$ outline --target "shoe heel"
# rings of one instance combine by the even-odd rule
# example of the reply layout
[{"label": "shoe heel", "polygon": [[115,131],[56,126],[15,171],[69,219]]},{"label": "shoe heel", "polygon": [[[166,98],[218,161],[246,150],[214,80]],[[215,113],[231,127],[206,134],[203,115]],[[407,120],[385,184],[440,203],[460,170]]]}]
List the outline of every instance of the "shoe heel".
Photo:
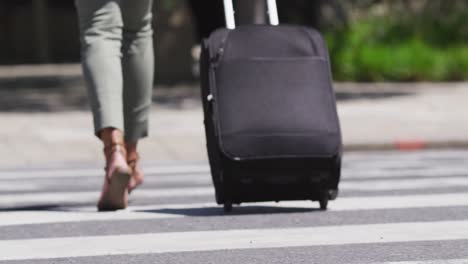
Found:
[{"label": "shoe heel", "polygon": [[128,192],[127,188],[130,181],[131,175],[130,171],[126,170],[116,169],[112,175],[108,191],[104,197],[103,196],[97,207],[99,211],[113,211],[117,210],[124,209],[128,206],[127,201]]}]

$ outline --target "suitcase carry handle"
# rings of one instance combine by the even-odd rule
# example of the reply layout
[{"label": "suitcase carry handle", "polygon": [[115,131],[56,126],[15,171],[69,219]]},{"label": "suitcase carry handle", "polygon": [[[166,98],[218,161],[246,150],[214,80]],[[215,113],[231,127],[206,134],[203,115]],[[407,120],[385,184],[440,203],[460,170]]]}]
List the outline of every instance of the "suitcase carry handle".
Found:
[{"label": "suitcase carry handle", "polygon": [[[225,13],[226,27],[229,29],[235,29],[236,25],[235,21],[233,4],[233,0],[224,0],[224,9]],[[267,4],[267,11],[269,19],[270,24],[275,26],[279,24],[279,20],[277,6],[276,0],[266,0]],[[241,0],[244,1],[252,1],[250,0]]]}]

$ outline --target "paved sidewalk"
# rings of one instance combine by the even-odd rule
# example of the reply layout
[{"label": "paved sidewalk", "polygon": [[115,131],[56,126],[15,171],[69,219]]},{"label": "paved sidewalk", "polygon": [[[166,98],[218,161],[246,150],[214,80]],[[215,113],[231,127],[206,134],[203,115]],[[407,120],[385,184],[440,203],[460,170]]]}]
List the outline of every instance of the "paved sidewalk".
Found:
[{"label": "paved sidewalk", "polygon": [[[0,132],[0,167],[6,167],[35,165],[67,162],[84,163],[94,162],[98,165],[102,163],[101,147],[98,140],[92,135],[91,116],[86,101],[86,95],[77,65],[65,65],[56,70],[57,66],[34,67],[0,67],[0,121],[2,125]],[[335,85],[337,93],[339,113],[342,125],[345,149],[350,150],[373,150],[401,148],[468,148],[468,83],[374,84],[339,83]],[[206,160],[205,144],[201,109],[197,87],[193,85],[181,85],[169,89],[165,87],[156,87],[151,118],[150,137],[141,142],[141,151],[145,162],[164,161],[193,161]]]}]

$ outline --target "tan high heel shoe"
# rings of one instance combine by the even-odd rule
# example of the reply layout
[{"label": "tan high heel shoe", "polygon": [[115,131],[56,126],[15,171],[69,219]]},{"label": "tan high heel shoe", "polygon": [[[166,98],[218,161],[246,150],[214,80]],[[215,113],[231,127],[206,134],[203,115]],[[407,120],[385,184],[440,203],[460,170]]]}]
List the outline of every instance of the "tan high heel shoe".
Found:
[{"label": "tan high heel shoe", "polygon": [[112,211],[121,209],[125,209],[128,205],[128,187],[132,173],[130,168],[126,162],[126,155],[127,155],[123,139],[123,134],[119,131],[114,129],[110,130],[105,129],[102,134],[102,139],[104,143],[104,152],[106,159],[106,165],[105,169],[106,175],[101,194],[97,207],[99,211]]},{"label": "tan high heel shoe", "polygon": [[128,154],[127,159],[127,163],[129,166],[132,172],[132,176],[128,187],[129,189],[129,193],[130,193],[137,187],[143,183],[144,179],[144,174],[142,170],[139,167],[137,163],[139,162],[140,158],[139,154],[136,152],[132,152]]}]

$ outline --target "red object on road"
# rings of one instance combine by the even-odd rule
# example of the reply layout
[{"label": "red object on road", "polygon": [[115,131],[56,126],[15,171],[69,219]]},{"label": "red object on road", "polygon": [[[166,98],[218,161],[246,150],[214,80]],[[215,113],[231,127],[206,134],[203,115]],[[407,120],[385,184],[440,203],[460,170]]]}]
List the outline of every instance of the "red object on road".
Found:
[{"label": "red object on road", "polygon": [[427,147],[427,143],[425,141],[421,140],[399,140],[395,142],[395,145],[396,149],[401,150],[406,150],[410,151],[411,150],[419,150],[423,149]]}]

